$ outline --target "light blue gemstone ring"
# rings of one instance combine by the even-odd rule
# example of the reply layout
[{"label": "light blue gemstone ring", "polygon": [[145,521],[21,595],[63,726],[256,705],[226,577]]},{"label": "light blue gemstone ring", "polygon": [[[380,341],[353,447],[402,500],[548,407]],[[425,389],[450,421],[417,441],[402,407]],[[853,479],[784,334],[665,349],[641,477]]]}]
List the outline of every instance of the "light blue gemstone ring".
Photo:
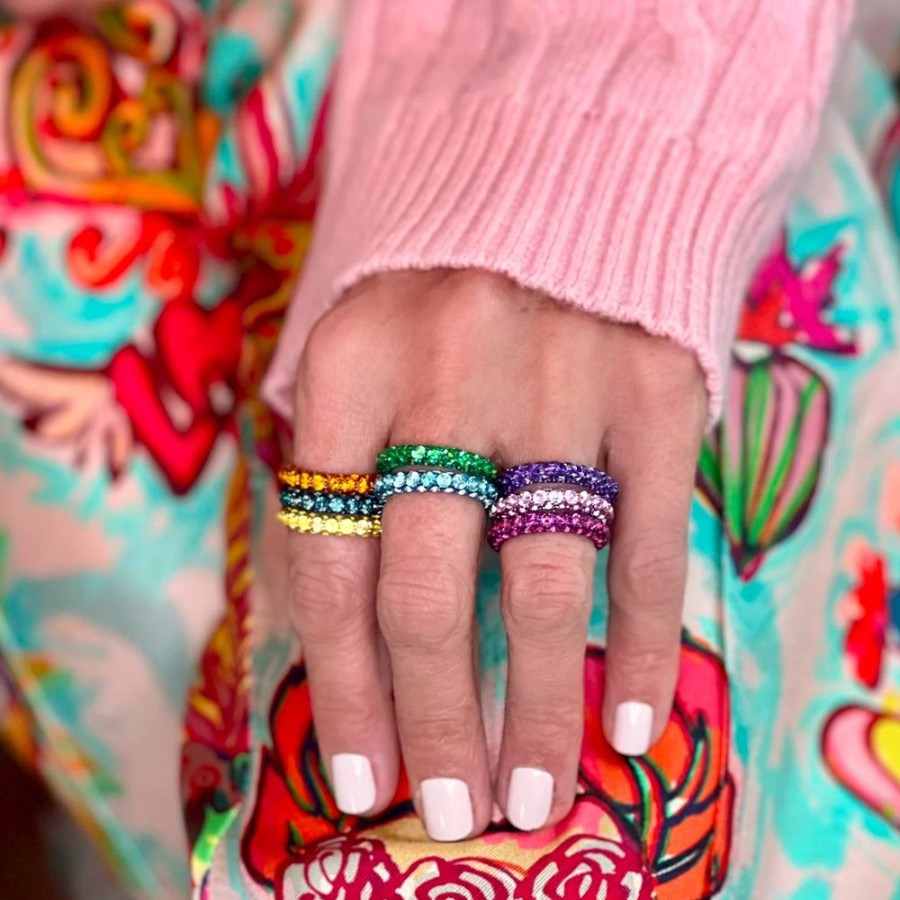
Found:
[{"label": "light blue gemstone ring", "polygon": [[401,471],[379,475],[376,479],[374,487],[374,496],[383,503],[394,495],[416,493],[442,493],[453,494],[477,500],[488,510],[497,499],[497,490],[492,481],[480,476],[449,472],[443,469],[420,469],[409,471]]}]

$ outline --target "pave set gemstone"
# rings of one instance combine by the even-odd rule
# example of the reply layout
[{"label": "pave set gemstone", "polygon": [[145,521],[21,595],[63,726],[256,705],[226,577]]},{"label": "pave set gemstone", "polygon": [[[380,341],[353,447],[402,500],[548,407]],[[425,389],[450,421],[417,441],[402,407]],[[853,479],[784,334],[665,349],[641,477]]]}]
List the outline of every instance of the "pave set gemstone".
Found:
[{"label": "pave set gemstone", "polygon": [[537,489],[508,495],[500,498],[491,510],[492,519],[513,517],[530,512],[568,510],[597,516],[608,523],[612,521],[614,514],[613,506],[605,497],[585,491],[550,489]]},{"label": "pave set gemstone", "polygon": [[342,536],[377,537],[381,532],[381,523],[378,517],[356,517],[332,515],[317,515],[283,508],[278,515],[280,521],[291,530],[306,534]]},{"label": "pave set gemstone", "polygon": [[462,474],[474,476],[493,481],[499,474],[498,467],[488,458],[473,452],[457,448],[428,445],[397,445],[388,448],[379,454],[376,464],[376,470],[380,473],[389,473],[412,467],[446,469]]},{"label": "pave set gemstone", "polygon": [[318,493],[311,491],[304,491],[293,488],[283,488],[280,493],[280,500],[283,508],[301,512],[349,516],[379,516],[383,505],[372,495]]},{"label": "pave set gemstone", "polygon": [[579,486],[605,498],[613,505],[617,502],[619,491],[618,483],[607,473],[589,466],[555,461],[528,463],[515,466],[505,470],[498,478],[497,486],[502,496],[539,484],[551,484],[555,485],[568,484]]},{"label": "pave set gemstone", "polygon": [[609,542],[611,525],[614,518],[614,505],[618,498],[619,489],[616,481],[606,473],[593,467],[563,462],[534,462],[513,467],[501,473],[497,482],[500,498],[489,511],[488,543],[496,551],[507,541],[522,535],[549,533],[575,534],[591,540],[599,551]]},{"label": "pave set gemstone", "polygon": [[497,490],[493,482],[482,476],[434,469],[406,470],[391,472],[380,475],[376,478],[374,490],[375,497],[385,503],[390,497],[400,494],[421,493],[447,493],[472,498],[482,503],[486,509],[490,508],[497,499]]},{"label": "pave set gemstone", "polygon": [[325,473],[304,470],[293,466],[283,466],[278,474],[278,479],[281,485],[285,487],[296,488],[303,491],[326,492],[334,494],[353,494],[364,495],[370,492],[374,476],[367,474],[347,474]]},{"label": "pave set gemstone", "polygon": [[381,531],[381,503],[372,494],[375,476],[366,474],[346,474],[314,472],[286,465],[279,472],[281,510],[279,514],[280,521],[291,530],[306,534],[367,537],[377,537]]},{"label": "pave set gemstone", "polygon": [[592,467],[564,462],[532,462],[502,471],[487,457],[459,448],[409,444],[390,447],[379,454],[376,463],[377,475],[322,473],[286,466],[279,472],[281,511],[278,518],[288,527],[301,533],[371,537],[381,534],[381,514],[386,501],[401,494],[446,493],[471,498],[482,504],[489,514],[488,542],[495,551],[515,536],[543,533],[563,533],[584,536],[599,549],[608,543],[619,491],[617,482],[606,473]]},{"label": "pave set gemstone", "polygon": [[605,520],[595,515],[564,511],[562,512],[530,512],[510,517],[498,518],[491,521],[487,534],[488,543],[496,552],[508,540],[519,536],[533,534],[561,533],[578,535],[590,539],[599,551],[609,542],[609,526]]}]

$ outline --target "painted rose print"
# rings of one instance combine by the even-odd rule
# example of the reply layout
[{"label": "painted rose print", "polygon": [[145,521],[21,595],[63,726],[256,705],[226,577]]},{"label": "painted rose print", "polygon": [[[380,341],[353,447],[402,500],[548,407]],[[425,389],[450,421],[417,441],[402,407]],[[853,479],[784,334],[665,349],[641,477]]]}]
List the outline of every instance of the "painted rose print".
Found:
[{"label": "painted rose print", "polygon": [[283,680],[270,712],[272,745],[263,749],[254,810],[243,835],[243,862],[256,881],[272,886],[283,900],[552,900],[602,897],[641,900],[657,895],[661,900],[708,897],[720,890],[727,870],[734,788],[727,766],[728,730],[727,680],[721,662],[704,647],[686,636],[678,691],[671,723],[659,745],[646,758],[628,761],[612,751],[599,727],[605,656],[600,648],[590,647],[586,657],[586,729],[581,759],[581,794],[566,821],[543,831],[525,835],[498,823],[479,839],[451,845],[429,843],[412,811],[407,783],[402,782],[391,808],[376,820],[365,821],[341,815],[330,797],[313,732],[308,689],[303,666],[295,666]]}]

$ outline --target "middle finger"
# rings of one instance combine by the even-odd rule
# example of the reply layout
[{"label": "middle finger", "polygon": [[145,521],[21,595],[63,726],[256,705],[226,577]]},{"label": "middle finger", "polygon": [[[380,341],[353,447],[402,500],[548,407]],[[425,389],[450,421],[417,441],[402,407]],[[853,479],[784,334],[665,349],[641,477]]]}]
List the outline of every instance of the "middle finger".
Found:
[{"label": "middle finger", "polygon": [[475,631],[475,595],[478,561],[484,529],[484,508],[475,500],[458,496],[413,494],[389,499],[383,513],[382,553],[377,605],[380,628],[389,650],[393,674],[396,718],[405,763],[416,802],[430,838],[441,841],[458,841],[485,830],[493,805],[474,661]]}]

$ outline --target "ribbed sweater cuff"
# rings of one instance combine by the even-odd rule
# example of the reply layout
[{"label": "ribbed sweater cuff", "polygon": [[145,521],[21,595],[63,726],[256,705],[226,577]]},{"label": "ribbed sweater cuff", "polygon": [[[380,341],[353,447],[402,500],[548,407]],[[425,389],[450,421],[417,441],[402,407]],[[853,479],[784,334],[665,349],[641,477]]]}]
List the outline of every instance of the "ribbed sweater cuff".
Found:
[{"label": "ribbed sweater cuff", "polygon": [[[621,23],[593,3],[566,3],[565,28],[543,42],[541,30],[527,31],[532,4],[512,3],[524,33],[500,31],[485,49],[478,49],[479,28],[437,37],[416,19],[415,41],[393,41],[374,26],[405,28],[399,3],[364,3],[351,41],[354,54],[338,78],[329,149],[327,181],[309,261],[268,380],[268,396],[283,413],[290,415],[297,362],[309,330],[331,302],[367,275],[405,269],[476,268],[501,273],[556,300],[675,341],[696,354],[709,386],[711,420],[719,413],[726,362],[743,294],[783,215],[795,180],[811,149],[848,4],[839,2],[799,4],[785,17],[775,0],[728,9],[729,28],[709,40],[692,5],[666,3],[663,14]],[[556,6],[540,5],[547,22],[556,22]],[[506,39],[524,48],[511,64]],[[474,18],[480,5],[454,4]],[[583,39],[575,23],[594,29]]]},{"label": "ribbed sweater cuff", "polygon": [[515,100],[467,103],[459,102],[451,113],[435,115],[415,106],[401,108],[381,124],[379,140],[333,181],[323,208],[314,249],[315,261],[300,293],[298,314],[312,316],[319,297],[337,298],[349,287],[371,274],[407,269],[476,268],[502,273],[522,285],[615,321],[638,324],[652,334],[672,339],[695,353],[706,375],[712,416],[719,412],[723,368],[743,289],[777,221],[781,203],[772,208],[770,190],[761,190],[766,164],[751,172],[713,147],[700,148],[682,136],[662,136],[655,124],[622,117],[606,121],[563,102],[535,109]]}]

